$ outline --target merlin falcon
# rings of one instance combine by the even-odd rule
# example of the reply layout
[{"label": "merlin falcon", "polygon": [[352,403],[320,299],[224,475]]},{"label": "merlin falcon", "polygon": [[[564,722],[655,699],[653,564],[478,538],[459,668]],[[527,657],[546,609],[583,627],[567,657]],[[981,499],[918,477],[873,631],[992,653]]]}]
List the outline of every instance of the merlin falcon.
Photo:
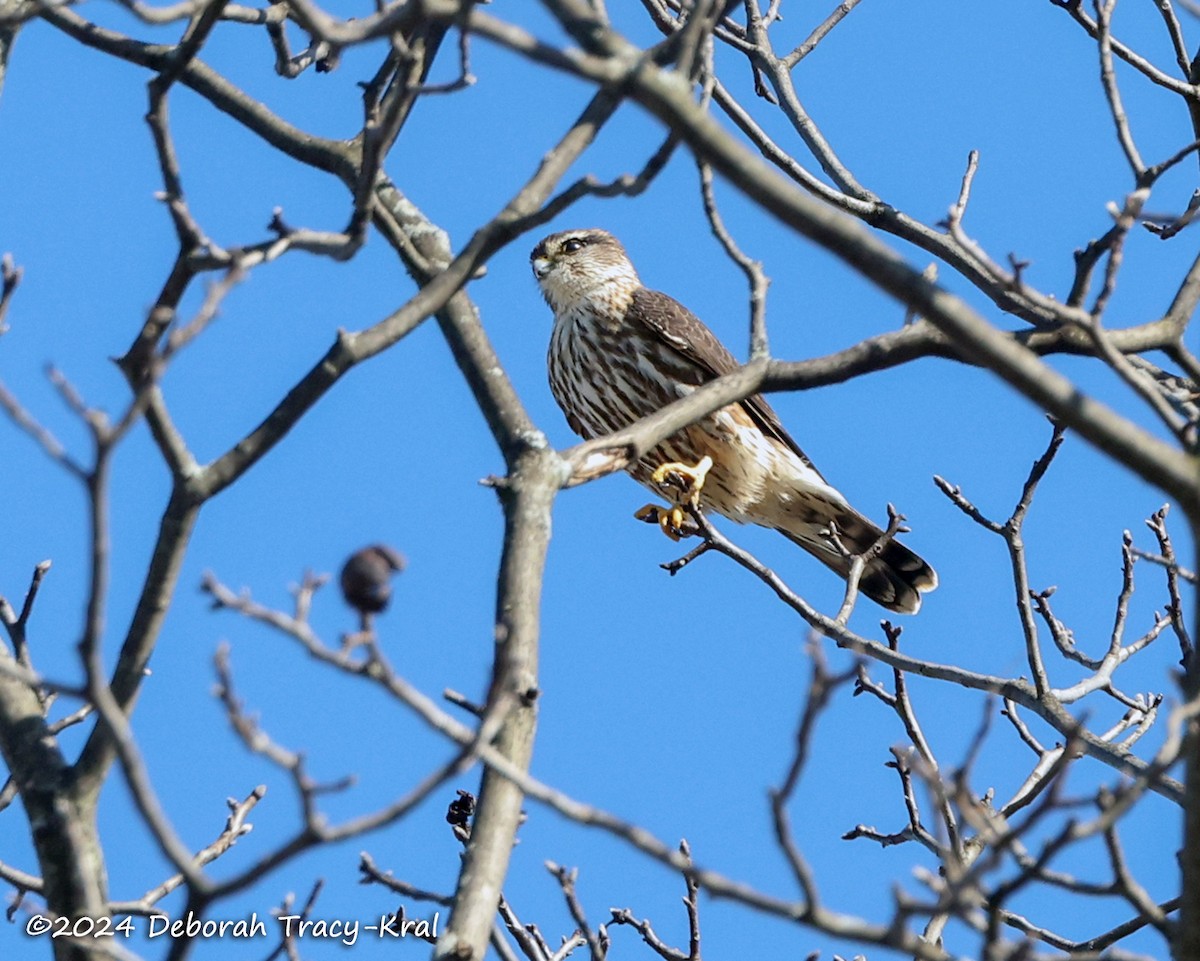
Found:
[{"label": "merlin falcon", "polygon": [[[582,229],[551,234],[537,245],[531,255],[533,272],[555,319],[547,359],[552,392],[573,430],[587,440],[625,428],[718,377],[736,370],[739,364],[705,324],[671,296],[645,288],[620,242],[604,229]],[[867,551],[882,535],[881,529],[857,511],[823,478],[760,394],[723,408],[670,436],[629,469],[634,478],[657,492],[670,491],[677,504],[671,509],[645,507],[637,516],[655,513],[665,532],[677,537],[685,502],[741,523],[752,523],[777,530],[844,578],[850,569],[850,557]],[[892,612],[915,613],[921,605],[921,593],[936,588],[937,574],[921,557],[893,539],[866,565],[858,585],[864,594]]]}]

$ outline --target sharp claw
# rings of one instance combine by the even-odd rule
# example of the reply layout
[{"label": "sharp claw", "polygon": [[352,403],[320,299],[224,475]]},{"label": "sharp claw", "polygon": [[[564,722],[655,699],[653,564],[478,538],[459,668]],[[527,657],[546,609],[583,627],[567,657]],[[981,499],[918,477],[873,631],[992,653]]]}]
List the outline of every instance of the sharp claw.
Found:
[{"label": "sharp claw", "polygon": [[649,523],[659,523],[658,519],[661,508],[653,504],[646,504],[635,512],[633,516],[637,519]]},{"label": "sharp claw", "polygon": [[634,513],[634,517],[647,523],[657,524],[664,534],[674,541],[678,542],[685,537],[690,536],[695,532],[687,524],[687,518],[682,508],[678,506],[667,507],[651,504],[647,504]]},{"label": "sharp claw", "polygon": [[639,520],[659,526],[662,532],[676,543],[686,537],[694,536],[697,530],[685,513],[682,507],[677,505],[669,507],[651,504],[647,504],[634,513],[634,517]]},{"label": "sharp claw", "polygon": [[699,505],[699,496],[707,476],[713,465],[713,459],[706,454],[698,463],[692,466],[677,462],[670,462],[659,466],[651,476],[652,483],[664,488],[676,506],[687,504],[694,507]]},{"label": "sharp claw", "polygon": [[700,494],[707,476],[713,465],[712,457],[705,455],[694,467],[678,462],[669,462],[658,467],[651,475],[651,482],[661,488],[671,501],[669,507],[647,504],[634,513],[635,518],[650,523],[657,523],[664,534],[676,542],[695,533],[695,529],[689,523],[685,508],[698,508]]}]

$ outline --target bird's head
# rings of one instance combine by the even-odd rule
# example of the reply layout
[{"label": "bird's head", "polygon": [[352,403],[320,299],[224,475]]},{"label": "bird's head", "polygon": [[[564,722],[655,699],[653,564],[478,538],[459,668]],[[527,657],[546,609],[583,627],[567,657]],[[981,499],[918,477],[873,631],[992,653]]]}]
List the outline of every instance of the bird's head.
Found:
[{"label": "bird's head", "polygon": [[588,303],[601,308],[623,309],[635,290],[642,284],[621,243],[611,234],[601,229],[592,228],[560,232],[547,236],[531,252],[532,269],[544,297],[556,314]]}]

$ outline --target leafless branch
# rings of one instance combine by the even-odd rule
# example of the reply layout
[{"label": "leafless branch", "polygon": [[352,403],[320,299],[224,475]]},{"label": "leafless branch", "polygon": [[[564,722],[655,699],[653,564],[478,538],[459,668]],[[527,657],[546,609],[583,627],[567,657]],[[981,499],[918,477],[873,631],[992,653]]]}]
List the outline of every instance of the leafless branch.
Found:
[{"label": "leafless branch", "polygon": [[588,922],[583,908],[578,898],[575,885],[578,875],[578,869],[568,869],[553,862],[547,862],[545,866],[558,882],[571,917],[589,950],[592,961],[604,961],[607,954],[607,936],[602,925],[599,930],[594,929]]},{"label": "leafless branch", "polygon": [[816,47],[835,26],[857,6],[859,0],[843,0],[834,9],[810,34],[805,40],[784,57],[782,62],[788,69],[792,68],[813,51]]},{"label": "leafless branch", "polygon": [[[227,799],[230,814],[220,835],[210,844],[197,853],[194,858],[195,867],[203,867],[226,853],[243,836],[254,828],[247,819],[251,811],[266,794],[265,786],[259,785],[242,801],[232,798]],[[149,891],[136,901],[115,902],[110,906],[113,913],[152,914],[158,911],[155,905],[186,881],[185,876],[180,872]]]},{"label": "leafless branch", "polygon": [[8,330],[4,321],[12,298],[23,277],[23,268],[16,267],[11,254],[5,253],[0,259],[0,337]]},{"label": "leafless branch", "polygon": [[1134,143],[1127,116],[1120,97],[1113,69],[1113,41],[1111,35],[1111,17],[1116,4],[1114,0],[1092,0],[1096,16],[1096,32],[1101,64],[1101,79],[1120,143],[1135,179],[1139,179],[1144,170],[1144,165]]},{"label": "leafless branch", "polygon": [[698,165],[705,212],[715,235],[730,257],[746,275],[750,290],[750,358],[756,359],[769,357],[769,344],[766,326],[766,296],[769,280],[766,276],[761,262],[750,258],[743,253],[729,233],[718,210],[713,190],[712,168],[700,161]]}]

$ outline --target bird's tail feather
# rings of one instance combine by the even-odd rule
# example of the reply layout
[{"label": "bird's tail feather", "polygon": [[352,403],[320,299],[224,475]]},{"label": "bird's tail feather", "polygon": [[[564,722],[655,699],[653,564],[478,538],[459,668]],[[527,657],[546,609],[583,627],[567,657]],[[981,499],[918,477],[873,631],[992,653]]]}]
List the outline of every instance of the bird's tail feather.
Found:
[{"label": "bird's tail feather", "polygon": [[[921,605],[921,594],[934,589],[938,582],[936,573],[930,565],[910,549],[893,539],[886,544],[879,556],[868,562],[859,580],[859,591],[889,610],[901,613],[916,613]],[[850,561],[829,539],[827,524],[807,522],[777,528],[786,536],[844,578],[849,575]],[[851,555],[861,554],[869,549],[882,535],[881,529],[856,511],[843,505],[838,507],[832,519],[836,526],[841,543]]]}]

